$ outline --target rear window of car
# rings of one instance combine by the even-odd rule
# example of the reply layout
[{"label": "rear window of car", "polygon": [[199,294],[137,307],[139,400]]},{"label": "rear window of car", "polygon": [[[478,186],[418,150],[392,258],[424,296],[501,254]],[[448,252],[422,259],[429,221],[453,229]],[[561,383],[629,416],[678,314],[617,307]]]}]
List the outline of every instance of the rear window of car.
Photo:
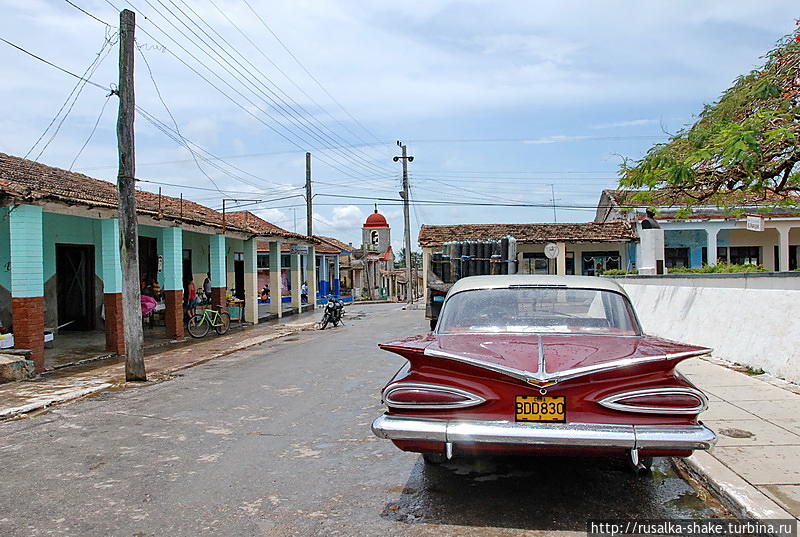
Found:
[{"label": "rear window of car", "polygon": [[447,299],[440,316],[437,332],[445,334],[466,333],[565,333],[619,335],[639,335],[640,330],[629,302],[625,297],[615,292],[591,289],[574,289],[541,287],[521,288],[480,289],[458,292]]}]

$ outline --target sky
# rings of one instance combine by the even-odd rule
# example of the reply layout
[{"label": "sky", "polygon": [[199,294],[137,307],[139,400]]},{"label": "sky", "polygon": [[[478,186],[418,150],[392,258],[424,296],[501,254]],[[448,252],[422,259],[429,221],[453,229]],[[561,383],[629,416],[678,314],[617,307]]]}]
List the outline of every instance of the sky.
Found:
[{"label": "sky", "polygon": [[402,140],[414,158],[409,167],[412,239],[422,224],[557,222],[591,222],[602,189],[615,187],[620,161],[640,158],[648,149],[693,122],[703,105],[714,101],[736,77],[760,65],[762,56],[794,28],[800,13],[796,0],[769,0],[534,1],[528,2],[411,0],[404,2],[213,0],[0,0],[0,37],[101,87],[86,84],[0,41],[0,151],[114,182],[117,162],[116,130],[117,98],[107,90],[116,86],[119,8],[136,12],[136,163],[139,188],[190,199],[217,209],[225,205],[249,210],[286,229],[305,233],[305,152],[312,152],[314,232],[360,245],[362,223],[376,204],[390,222],[395,250],[402,247],[401,165],[391,159],[401,152],[395,141]]}]

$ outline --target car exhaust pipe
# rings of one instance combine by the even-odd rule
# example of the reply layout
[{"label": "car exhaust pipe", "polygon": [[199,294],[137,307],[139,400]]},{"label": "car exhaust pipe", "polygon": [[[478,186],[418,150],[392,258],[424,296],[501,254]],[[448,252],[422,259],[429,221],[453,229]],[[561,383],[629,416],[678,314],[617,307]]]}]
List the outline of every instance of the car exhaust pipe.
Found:
[{"label": "car exhaust pipe", "polygon": [[629,459],[629,464],[636,475],[641,475],[649,472],[652,465],[652,457],[640,457],[639,450],[634,448],[628,451]]}]

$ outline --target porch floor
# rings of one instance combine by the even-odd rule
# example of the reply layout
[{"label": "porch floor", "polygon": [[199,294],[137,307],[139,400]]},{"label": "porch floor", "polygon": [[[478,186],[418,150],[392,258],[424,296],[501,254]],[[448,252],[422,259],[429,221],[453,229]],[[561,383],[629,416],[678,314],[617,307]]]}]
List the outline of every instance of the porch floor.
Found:
[{"label": "porch floor", "polygon": [[[90,331],[63,331],[55,336],[51,348],[45,348],[44,371],[50,371],[86,362],[109,358],[120,359],[105,349],[105,332],[98,330]],[[169,340],[166,336],[166,327],[157,325],[153,327],[145,326],[143,330],[144,340],[144,355],[158,354],[165,346],[188,345],[205,340],[191,338],[186,332],[186,338],[182,341]],[[269,312],[269,304],[259,304],[259,323],[270,322],[277,322]],[[231,325],[231,333],[254,326],[246,323],[242,328],[235,320]],[[290,304],[284,304],[284,315],[290,314],[294,315],[294,311]],[[310,309],[301,315],[302,318],[311,317],[317,314]]]}]

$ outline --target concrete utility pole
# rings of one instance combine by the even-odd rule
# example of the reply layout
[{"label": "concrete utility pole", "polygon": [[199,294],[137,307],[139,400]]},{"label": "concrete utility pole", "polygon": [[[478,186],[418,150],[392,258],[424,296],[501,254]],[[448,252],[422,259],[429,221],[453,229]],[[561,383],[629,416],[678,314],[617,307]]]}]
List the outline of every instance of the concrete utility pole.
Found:
[{"label": "concrete utility pole", "polygon": [[409,304],[413,303],[412,282],[412,273],[410,225],[408,186],[409,188],[407,163],[413,161],[414,157],[407,155],[407,146],[398,141],[397,144],[402,150],[402,155],[393,157],[394,163],[401,159],[403,170],[403,191],[399,193],[403,200],[404,214],[405,264],[407,285],[406,286],[406,302]]},{"label": "concrete utility pole", "polygon": [[306,193],[307,228],[307,236],[313,236],[313,225],[312,197],[311,174],[311,152],[306,152],[306,181],[305,185]]},{"label": "concrete utility pole", "polygon": [[134,126],[135,101],[134,88],[134,46],[135,13],[126,9],[120,13],[119,39],[119,109],[117,127],[119,162],[117,189],[119,205],[120,257],[122,272],[122,317],[126,358],[125,369],[127,381],[146,381],[146,376],[143,353],[143,340],[138,253],[138,234],[135,191],[135,159]]}]

